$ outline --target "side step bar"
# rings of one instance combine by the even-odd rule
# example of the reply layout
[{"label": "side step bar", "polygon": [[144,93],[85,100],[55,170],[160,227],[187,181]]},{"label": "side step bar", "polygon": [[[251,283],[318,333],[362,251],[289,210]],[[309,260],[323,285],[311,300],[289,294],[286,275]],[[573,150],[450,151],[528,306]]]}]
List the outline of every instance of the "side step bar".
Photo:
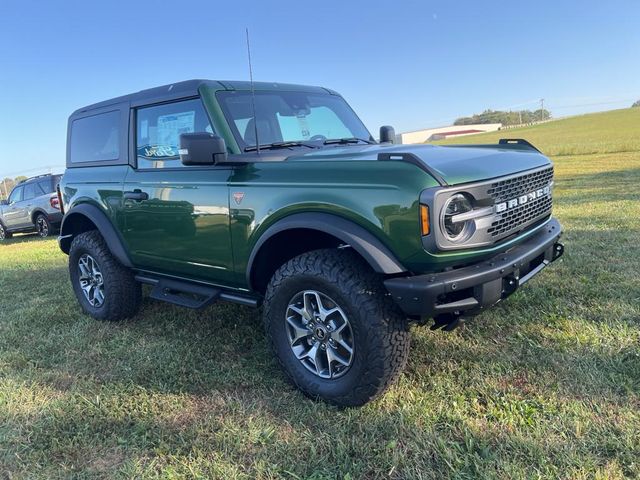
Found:
[{"label": "side step bar", "polygon": [[221,289],[206,285],[181,280],[159,277],[143,275],[136,275],[135,280],[142,283],[148,284],[153,286],[150,297],[154,299],[193,309],[200,309],[212,304],[219,300],[227,301],[253,307],[257,307],[258,303],[257,299],[246,296],[238,295],[234,293],[225,292]]}]

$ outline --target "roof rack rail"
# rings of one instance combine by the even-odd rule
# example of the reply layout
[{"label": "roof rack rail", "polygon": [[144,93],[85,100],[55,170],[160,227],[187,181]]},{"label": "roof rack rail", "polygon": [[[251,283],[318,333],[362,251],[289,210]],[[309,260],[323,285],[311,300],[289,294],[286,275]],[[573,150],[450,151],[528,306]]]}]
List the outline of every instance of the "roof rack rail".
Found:
[{"label": "roof rack rail", "polygon": [[51,173],[45,173],[47,174],[42,174],[31,177],[29,177],[25,179],[20,181],[18,184],[21,184],[31,180],[43,177],[51,176],[55,175]]}]

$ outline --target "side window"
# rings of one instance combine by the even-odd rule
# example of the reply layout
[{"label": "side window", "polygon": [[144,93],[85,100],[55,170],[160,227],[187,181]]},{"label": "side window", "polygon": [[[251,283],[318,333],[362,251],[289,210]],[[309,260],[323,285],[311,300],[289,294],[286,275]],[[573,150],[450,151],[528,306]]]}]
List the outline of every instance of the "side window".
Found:
[{"label": "side window", "polygon": [[23,200],[29,200],[34,198],[39,195],[40,195],[40,193],[36,193],[36,183],[30,183],[24,186],[23,196]]},{"label": "side window", "polygon": [[213,133],[208,117],[200,99],[195,99],[137,109],[137,133],[136,140],[137,168],[157,168],[182,167],[178,153],[179,147],[179,138],[182,133],[206,132]]},{"label": "side window", "polygon": [[72,122],[71,130],[70,151],[70,159],[71,163],[109,161],[120,159],[120,111],[114,111],[77,119]]},{"label": "side window", "polygon": [[22,199],[23,191],[23,187],[21,186],[15,188],[10,195],[8,202],[10,204],[21,201]]},{"label": "side window", "polygon": [[50,179],[40,180],[37,184],[36,183],[37,187],[36,195],[39,195],[51,193],[55,190],[52,190],[51,180]]}]

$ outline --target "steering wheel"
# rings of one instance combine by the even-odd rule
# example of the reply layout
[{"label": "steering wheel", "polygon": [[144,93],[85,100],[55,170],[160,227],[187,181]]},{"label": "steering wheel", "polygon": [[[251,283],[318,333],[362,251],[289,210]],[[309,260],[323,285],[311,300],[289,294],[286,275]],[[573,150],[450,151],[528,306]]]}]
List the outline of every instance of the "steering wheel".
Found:
[{"label": "steering wheel", "polygon": [[322,141],[327,140],[327,137],[323,135],[319,134],[313,136],[307,141]]}]

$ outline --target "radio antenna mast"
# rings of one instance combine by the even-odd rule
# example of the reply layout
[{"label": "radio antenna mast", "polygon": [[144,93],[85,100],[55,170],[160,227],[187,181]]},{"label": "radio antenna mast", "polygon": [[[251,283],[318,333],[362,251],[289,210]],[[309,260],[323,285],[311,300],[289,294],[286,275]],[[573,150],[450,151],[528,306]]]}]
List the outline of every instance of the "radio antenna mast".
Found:
[{"label": "radio antenna mast", "polygon": [[249,74],[250,78],[251,92],[252,107],[253,113],[254,126],[254,130],[256,142],[256,153],[259,154],[260,152],[260,144],[258,136],[258,130],[256,114],[255,97],[254,85],[252,72],[252,68],[250,47],[249,30],[247,26],[246,31],[246,38],[248,58]]}]

